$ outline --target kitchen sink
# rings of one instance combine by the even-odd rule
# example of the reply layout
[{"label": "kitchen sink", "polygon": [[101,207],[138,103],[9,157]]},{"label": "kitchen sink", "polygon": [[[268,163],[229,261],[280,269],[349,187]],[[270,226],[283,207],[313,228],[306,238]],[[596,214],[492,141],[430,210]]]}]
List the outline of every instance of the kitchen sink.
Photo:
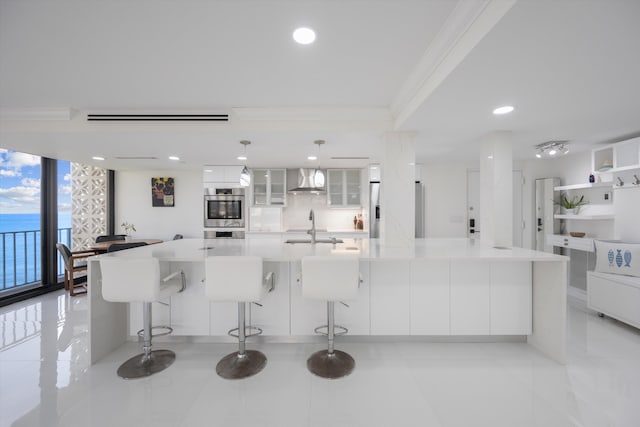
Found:
[{"label": "kitchen sink", "polygon": [[[332,244],[343,243],[343,239],[329,238],[324,238],[320,239],[316,239],[315,243],[328,243]],[[312,244],[311,239],[289,239],[284,241],[286,242],[284,243],[291,244],[299,244],[303,243]]]}]

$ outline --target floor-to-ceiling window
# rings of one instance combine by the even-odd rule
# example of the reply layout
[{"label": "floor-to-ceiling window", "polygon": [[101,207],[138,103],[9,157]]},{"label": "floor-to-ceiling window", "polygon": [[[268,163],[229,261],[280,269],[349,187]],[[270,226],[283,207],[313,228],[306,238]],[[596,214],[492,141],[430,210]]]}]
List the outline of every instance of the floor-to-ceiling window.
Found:
[{"label": "floor-to-ceiling window", "polygon": [[[67,161],[57,160],[57,220],[58,224],[57,229],[57,242],[64,243],[67,247],[72,248],[71,204],[72,185],[71,174],[71,163]],[[64,266],[62,258],[58,253],[57,262],[57,272],[60,277],[64,272]]]},{"label": "floor-to-ceiling window", "polygon": [[99,234],[106,234],[113,226],[109,226],[108,219],[114,208],[107,205],[109,176],[113,180],[113,172],[92,166],[41,157],[0,148],[0,305],[19,298],[28,297],[30,293],[58,289],[64,273],[64,263],[55,248],[56,243],[63,243],[73,250],[85,249]]},{"label": "floor-to-ceiling window", "polygon": [[41,187],[41,158],[33,155],[7,150],[0,148],[0,296],[24,290],[31,287],[39,286],[41,281],[41,253],[40,249],[41,231],[41,223],[40,219],[41,211],[40,201]]}]

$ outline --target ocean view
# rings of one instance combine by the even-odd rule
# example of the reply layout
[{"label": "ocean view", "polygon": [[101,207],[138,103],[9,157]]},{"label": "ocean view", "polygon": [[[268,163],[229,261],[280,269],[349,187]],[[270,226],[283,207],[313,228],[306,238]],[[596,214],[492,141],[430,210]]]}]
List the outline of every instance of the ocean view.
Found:
[{"label": "ocean view", "polygon": [[[0,291],[40,280],[40,213],[26,213],[24,214],[0,214]],[[66,243],[70,242],[70,230],[62,230],[71,228],[71,213],[63,213],[58,216],[58,241]]]}]

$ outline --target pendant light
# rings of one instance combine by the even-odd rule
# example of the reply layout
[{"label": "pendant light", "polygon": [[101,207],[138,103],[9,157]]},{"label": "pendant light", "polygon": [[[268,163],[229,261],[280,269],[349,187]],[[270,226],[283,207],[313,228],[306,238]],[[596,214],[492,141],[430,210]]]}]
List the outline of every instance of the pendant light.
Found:
[{"label": "pendant light", "polygon": [[325,144],[325,140],[317,140],[313,142],[318,146],[317,166],[314,171],[313,176],[313,186],[319,188],[324,187],[325,183],[325,178],[324,174],[320,168],[320,149],[321,145]]},{"label": "pendant light", "polygon": [[247,167],[246,164],[247,158],[246,153],[246,149],[247,145],[251,144],[251,142],[247,140],[243,140],[239,142],[244,146],[244,156],[241,158],[243,159],[245,163],[240,175],[240,183],[241,187],[247,187],[250,185],[251,181],[251,177],[250,172]]}]

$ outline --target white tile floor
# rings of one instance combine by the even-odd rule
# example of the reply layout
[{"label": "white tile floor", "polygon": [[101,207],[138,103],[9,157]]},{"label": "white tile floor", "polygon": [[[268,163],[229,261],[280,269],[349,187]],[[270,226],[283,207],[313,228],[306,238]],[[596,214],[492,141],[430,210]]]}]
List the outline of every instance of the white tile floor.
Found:
[{"label": "white tile floor", "polygon": [[251,344],[268,355],[266,370],[248,380],[234,381],[221,380],[214,371],[218,359],[236,348],[228,344],[161,344],[177,352],[177,361],[167,370],[147,379],[126,381],[114,375],[120,363],[140,350],[136,344],[130,342],[93,367],[88,365],[86,344],[87,334],[86,298],[80,297],[70,299],[60,292],[0,309],[0,426],[344,426],[511,426],[640,426],[640,331],[609,319],[600,319],[573,300],[569,306],[569,363],[562,367],[523,343],[351,343],[343,336],[337,347],[353,354],[357,367],[351,376],[333,381],[316,378],[306,371],[305,358],[320,346],[314,344]]}]

